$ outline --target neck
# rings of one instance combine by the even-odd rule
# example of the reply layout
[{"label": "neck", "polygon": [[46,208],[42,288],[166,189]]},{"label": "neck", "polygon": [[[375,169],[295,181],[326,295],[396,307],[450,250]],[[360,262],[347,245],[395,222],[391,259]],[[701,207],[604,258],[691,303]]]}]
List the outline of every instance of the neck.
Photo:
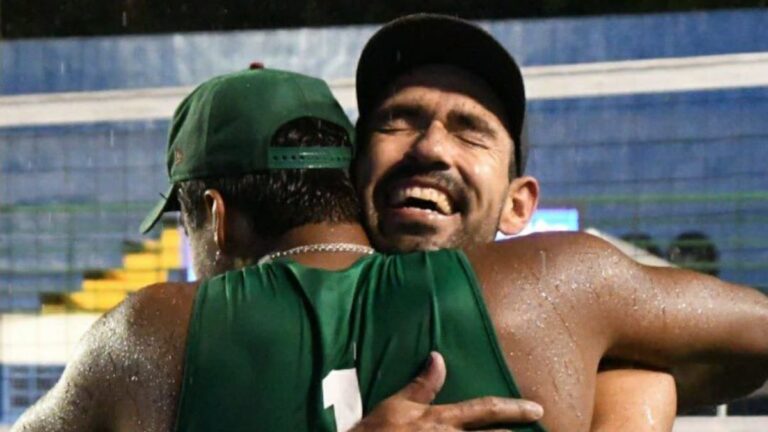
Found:
[{"label": "neck", "polygon": [[[360,225],[356,223],[321,223],[306,225],[292,229],[270,244],[270,252],[280,252],[303,246],[323,244],[338,244],[342,243],[366,246],[371,246],[366,234]],[[309,251],[293,255],[291,259],[308,266],[335,270],[346,268],[357,260],[360,256],[360,252],[336,252],[332,253],[320,251]]]},{"label": "neck", "polygon": [[323,243],[349,243],[369,246],[370,243],[366,234],[361,225],[356,223],[320,223],[304,225],[290,230],[273,242],[270,249],[273,251],[281,251],[304,245]]}]

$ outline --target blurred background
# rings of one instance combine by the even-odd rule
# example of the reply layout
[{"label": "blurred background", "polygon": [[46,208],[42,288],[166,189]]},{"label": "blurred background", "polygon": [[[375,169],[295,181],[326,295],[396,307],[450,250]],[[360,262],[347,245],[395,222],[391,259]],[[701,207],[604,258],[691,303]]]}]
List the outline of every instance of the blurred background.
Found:
[{"label": "blurred background", "polygon": [[[474,19],[488,30],[514,55],[523,68],[528,96],[527,138],[532,144],[529,172],[542,182],[542,206],[529,230],[586,230],[609,239],[640,261],[683,266],[768,291],[768,10],[765,1],[205,1],[0,0],[0,424],[8,425],[56,382],[79,337],[99,315],[121,301],[127,294],[155,281],[190,279],[188,252],[175,218],[169,218],[147,237],[138,234],[138,223],[166,187],[165,143],[169,118],[176,105],[193,86],[214,75],[245,68],[254,61],[327,79],[350,116],[355,119],[354,71],[363,44],[382,22],[413,11],[437,11]],[[768,397],[766,391],[718,410],[718,417],[690,417],[679,420],[676,431],[768,431]],[[699,416],[715,416],[715,408],[695,412]]]}]

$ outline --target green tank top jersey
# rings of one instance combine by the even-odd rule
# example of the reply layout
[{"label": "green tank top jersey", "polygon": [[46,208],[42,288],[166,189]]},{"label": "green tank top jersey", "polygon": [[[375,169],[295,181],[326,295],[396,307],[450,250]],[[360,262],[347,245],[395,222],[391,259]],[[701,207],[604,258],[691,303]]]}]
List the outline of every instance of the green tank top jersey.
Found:
[{"label": "green tank top jersey", "polygon": [[[521,397],[503,358],[472,269],[463,252],[444,250],[391,256],[376,254],[362,258],[346,270],[332,271],[311,268],[285,260],[226,273],[200,284],[189,328],[184,373],[177,420],[177,431],[346,431],[385,398],[399,390],[420,372],[431,349],[442,353],[448,368],[447,380],[435,403],[449,403],[482,396]],[[540,424],[512,427],[515,431],[544,431]]]}]

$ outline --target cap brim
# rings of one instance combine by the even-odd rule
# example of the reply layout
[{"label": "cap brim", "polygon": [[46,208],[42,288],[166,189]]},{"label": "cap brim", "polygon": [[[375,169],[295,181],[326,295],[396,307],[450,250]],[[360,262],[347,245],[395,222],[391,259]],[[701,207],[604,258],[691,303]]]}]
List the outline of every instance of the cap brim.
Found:
[{"label": "cap brim", "polygon": [[145,234],[151,230],[160,219],[165,212],[174,211],[178,210],[178,207],[176,197],[176,186],[171,184],[165,195],[161,194],[161,198],[144,219],[140,226],[140,233]]}]

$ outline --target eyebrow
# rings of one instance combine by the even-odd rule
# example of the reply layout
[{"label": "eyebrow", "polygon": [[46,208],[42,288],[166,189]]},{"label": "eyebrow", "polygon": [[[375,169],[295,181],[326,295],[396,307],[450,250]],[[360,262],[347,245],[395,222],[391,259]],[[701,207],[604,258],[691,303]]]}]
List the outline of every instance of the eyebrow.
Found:
[{"label": "eyebrow", "polygon": [[448,113],[448,119],[449,123],[458,125],[467,128],[472,129],[487,135],[491,138],[496,138],[498,134],[488,121],[481,117],[475,114],[458,110],[453,110]]}]

